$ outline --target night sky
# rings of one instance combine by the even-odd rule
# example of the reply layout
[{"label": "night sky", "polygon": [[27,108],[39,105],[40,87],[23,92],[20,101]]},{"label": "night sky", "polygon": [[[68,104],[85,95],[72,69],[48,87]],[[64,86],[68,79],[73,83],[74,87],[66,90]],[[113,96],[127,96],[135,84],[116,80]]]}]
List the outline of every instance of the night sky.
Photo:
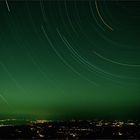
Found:
[{"label": "night sky", "polygon": [[29,1],[27,0],[21,1],[4,0],[0,2],[0,117],[10,118],[9,117],[21,118],[25,117],[30,118],[63,119],[70,119],[74,118],[78,119],[103,118],[116,119],[120,118],[125,119],[139,119],[140,112],[140,24],[140,1],[98,0],[47,0]]}]

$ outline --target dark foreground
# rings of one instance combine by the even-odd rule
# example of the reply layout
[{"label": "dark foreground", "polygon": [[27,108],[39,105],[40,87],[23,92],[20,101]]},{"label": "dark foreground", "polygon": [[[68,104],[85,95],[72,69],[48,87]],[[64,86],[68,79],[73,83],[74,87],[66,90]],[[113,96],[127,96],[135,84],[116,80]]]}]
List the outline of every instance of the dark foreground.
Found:
[{"label": "dark foreground", "polygon": [[102,139],[106,138],[113,139],[125,139],[140,139],[140,123],[135,121],[129,121],[125,122],[121,121],[106,121],[100,120],[90,121],[92,120],[84,121],[80,120],[76,121],[77,120],[65,121],[55,121],[36,120],[38,121],[31,122],[25,125],[16,125],[2,126],[1,124],[0,131],[0,139],[15,139],[19,138],[24,139],[95,139],[93,138]]}]

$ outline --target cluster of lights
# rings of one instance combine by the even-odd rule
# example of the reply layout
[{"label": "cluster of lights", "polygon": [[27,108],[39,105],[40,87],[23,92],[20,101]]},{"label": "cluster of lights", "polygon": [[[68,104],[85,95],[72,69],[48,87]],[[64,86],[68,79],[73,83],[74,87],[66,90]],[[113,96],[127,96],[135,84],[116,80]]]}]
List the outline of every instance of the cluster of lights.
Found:
[{"label": "cluster of lights", "polygon": [[47,120],[34,120],[36,121],[31,121],[31,123],[36,123],[34,124],[43,123],[47,123],[49,121]]}]

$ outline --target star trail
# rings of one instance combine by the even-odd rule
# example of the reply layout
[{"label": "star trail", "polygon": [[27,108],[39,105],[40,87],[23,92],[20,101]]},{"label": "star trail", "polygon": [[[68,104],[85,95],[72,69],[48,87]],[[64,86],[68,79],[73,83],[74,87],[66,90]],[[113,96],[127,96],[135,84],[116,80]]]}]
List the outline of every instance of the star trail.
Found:
[{"label": "star trail", "polygon": [[140,40],[139,36],[140,32],[140,1],[96,0],[35,0],[29,0],[16,1],[4,0],[0,2],[0,92],[0,117],[23,117],[55,119],[90,118],[127,118],[125,119],[135,118],[139,119],[140,95]]}]

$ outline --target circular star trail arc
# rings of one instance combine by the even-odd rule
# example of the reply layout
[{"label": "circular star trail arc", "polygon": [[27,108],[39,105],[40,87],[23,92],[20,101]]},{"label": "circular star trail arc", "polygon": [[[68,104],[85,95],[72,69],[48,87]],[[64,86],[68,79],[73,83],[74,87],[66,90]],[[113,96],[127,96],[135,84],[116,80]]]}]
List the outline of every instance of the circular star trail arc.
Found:
[{"label": "circular star trail arc", "polygon": [[140,65],[139,64],[133,65],[135,64],[130,64],[122,63],[115,61],[109,58],[107,58],[98,53],[94,51],[93,52],[93,53],[102,59],[104,59],[104,60],[118,65],[130,67],[140,67]]},{"label": "circular star trail arc", "polygon": [[95,4],[97,12],[100,18],[106,27],[108,27],[111,31],[115,30],[105,22],[100,13],[98,7],[97,0],[95,0]]},{"label": "circular star trail arc", "polygon": [[7,0],[5,0],[8,11],[10,12],[10,8]]}]

